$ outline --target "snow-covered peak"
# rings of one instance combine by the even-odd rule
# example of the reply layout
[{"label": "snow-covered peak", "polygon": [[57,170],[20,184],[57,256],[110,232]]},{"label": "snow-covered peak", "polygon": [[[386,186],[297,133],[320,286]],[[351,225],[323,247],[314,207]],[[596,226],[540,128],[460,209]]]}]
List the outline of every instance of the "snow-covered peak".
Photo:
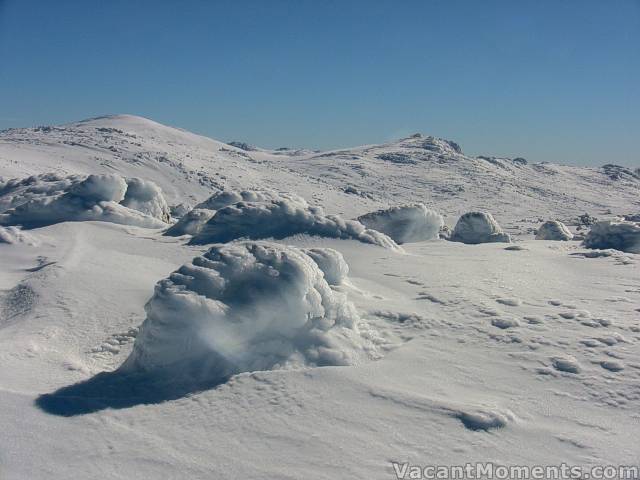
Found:
[{"label": "snow-covered peak", "polygon": [[419,133],[417,133],[410,136],[391,143],[390,145],[397,146],[402,148],[426,150],[426,151],[433,152],[453,154],[462,154],[462,149],[456,142],[432,136],[425,136]]}]

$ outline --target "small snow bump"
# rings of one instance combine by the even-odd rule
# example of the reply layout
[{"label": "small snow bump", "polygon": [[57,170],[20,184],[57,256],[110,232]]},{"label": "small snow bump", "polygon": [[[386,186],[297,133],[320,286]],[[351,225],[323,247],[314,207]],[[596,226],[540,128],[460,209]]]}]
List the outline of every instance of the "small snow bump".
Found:
[{"label": "small snow bump", "polygon": [[552,358],[552,364],[555,369],[559,371],[568,373],[577,374],[581,372],[581,367],[575,358],[571,356],[567,355],[568,356],[560,356]]}]

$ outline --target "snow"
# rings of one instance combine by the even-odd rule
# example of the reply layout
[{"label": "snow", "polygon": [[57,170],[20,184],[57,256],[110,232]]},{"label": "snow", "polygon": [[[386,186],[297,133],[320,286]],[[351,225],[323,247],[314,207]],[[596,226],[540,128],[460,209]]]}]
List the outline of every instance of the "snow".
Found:
[{"label": "snow", "polygon": [[633,253],[640,253],[640,223],[625,221],[602,221],[594,224],[589,231],[584,240],[584,244],[587,248],[598,249],[613,249]]},{"label": "snow", "polygon": [[89,175],[88,177],[79,182],[74,182],[68,190],[69,196],[77,197],[88,203],[88,202],[97,203],[102,201],[120,203],[124,199],[128,185],[124,178],[116,175]]},{"label": "snow", "polygon": [[4,243],[5,244],[26,243],[31,245],[35,245],[37,243],[34,237],[28,233],[24,232],[19,228],[14,226],[4,227],[0,226],[0,244]]},{"label": "snow", "polygon": [[193,378],[196,384],[210,384],[225,380],[231,375],[241,372],[316,365],[352,365],[367,342],[358,334],[356,310],[343,294],[333,292],[315,262],[301,250],[269,242],[242,242],[213,247],[202,256],[183,266],[156,286],[155,294],[146,307],[147,316],[136,339],[132,353],[120,369],[125,372],[143,372],[169,378]]},{"label": "snow", "polygon": [[169,208],[160,188],[154,183],[150,181],[137,178],[126,179],[126,192],[124,198],[120,203],[124,206],[136,210],[167,223],[169,222],[171,217]]},{"label": "snow", "polygon": [[303,250],[305,254],[309,256],[313,260],[323,273],[325,279],[329,285],[336,286],[343,284],[346,279],[349,272],[349,268],[342,255],[339,251],[329,248],[321,248],[317,247]]},{"label": "snow", "polygon": [[[134,179],[126,180],[121,176],[104,174],[98,175],[61,177],[47,174],[30,177],[23,180],[12,180],[0,191],[0,203],[4,210],[0,215],[0,225],[21,225],[29,229],[66,221],[87,221],[94,220],[133,225],[150,228],[160,228],[165,225],[164,220],[168,220],[168,209],[160,191],[153,182]],[[131,191],[127,197],[130,185]]]},{"label": "snow", "polygon": [[503,242],[510,243],[510,236],[504,232],[497,222],[490,213],[484,212],[468,212],[461,216],[457,222],[450,238],[451,241],[472,244]]},{"label": "snow", "polygon": [[380,210],[360,216],[357,220],[370,229],[376,230],[386,234],[399,244],[437,239],[440,230],[444,223],[443,217],[435,211],[429,209],[422,203],[395,206],[388,209]]},{"label": "snow", "polygon": [[241,201],[217,210],[213,216],[192,239],[191,244],[206,244],[231,241],[238,238],[261,239],[272,238],[281,239],[298,234],[306,234],[334,238],[353,239],[391,249],[398,249],[396,243],[387,236],[377,231],[365,228],[359,221],[346,220],[336,215],[325,215],[321,207],[311,207],[297,201],[283,198],[258,203]]},{"label": "snow", "polygon": [[272,201],[285,200],[297,203],[304,207],[308,207],[307,201],[297,195],[288,193],[279,193],[269,190],[243,190],[239,191],[233,190],[223,190],[216,193],[194,207],[196,208],[214,210],[218,210],[227,206],[235,204],[239,202],[264,203],[268,203]]},{"label": "snow", "polygon": [[[162,226],[158,230],[101,221],[52,221],[43,210],[47,225],[25,230],[9,224],[1,231],[31,236],[37,242],[0,245],[0,476],[12,479],[117,478],[395,478],[392,463],[458,465],[476,461],[528,465],[636,465],[640,368],[640,273],[637,253],[586,248],[578,242],[537,241],[533,235],[544,219],[557,219],[572,229],[583,228],[582,216],[620,224],[619,217],[640,210],[639,180],[621,171],[468,156],[443,139],[414,136],[386,143],[325,152],[245,150],[138,117],[118,115],[60,126],[0,131],[0,208],[2,215],[22,204],[56,202],[89,175],[108,175],[154,182],[169,205],[197,205],[213,196],[211,216],[227,209],[240,211],[238,220],[219,222],[219,232],[230,226],[231,243],[189,244],[187,238],[164,235],[169,225],[150,215],[102,198],[117,198],[123,184],[117,179],[83,186],[89,206],[108,204],[125,216],[138,215]],[[449,227],[468,211],[490,211],[515,243],[406,242],[402,249],[381,247],[346,234],[348,220],[370,212],[419,201],[441,213]],[[267,241],[235,241],[236,236],[272,234],[268,227],[285,203],[293,215],[281,215],[274,230],[286,237]],[[621,227],[596,227],[611,247]],[[318,222],[332,224],[331,236],[317,235]],[[248,343],[224,343],[225,334],[237,334]],[[154,206],[144,195],[135,195],[140,209]]]},{"label": "snow", "polygon": [[194,235],[199,234],[204,224],[206,224],[213,216],[216,212],[214,210],[195,208],[182,216],[179,220],[166,231],[165,234],[171,236]]},{"label": "snow", "polygon": [[567,241],[573,239],[573,235],[569,229],[561,222],[557,220],[551,220],[544,223],[539,227],[535,237],[538,240],[548,240]]}]

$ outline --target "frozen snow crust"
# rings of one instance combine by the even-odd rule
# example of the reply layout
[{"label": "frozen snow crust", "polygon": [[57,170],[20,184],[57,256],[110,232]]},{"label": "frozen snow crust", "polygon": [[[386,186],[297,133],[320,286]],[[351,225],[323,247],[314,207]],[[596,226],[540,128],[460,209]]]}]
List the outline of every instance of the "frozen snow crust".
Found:
[{"label": "frozen snow crust", "polygon": [[450,238],[451,241],[460,242],[467,244],[474,244],[500,242],[510,243],[510,235],[503,232],[500,226],[491,214],[486,212],[468,212],[461,216],[456,225]]},{"label": "frozen snow crust", "polygon": [[[265,192],[223,192],[218,200],[212,201],[213,197],[197,207],[202,208],[205,204],[212,208],[223,205],[201,228],[199,232],[191,239],[191,244],[221,243],[243,238],[248,239],[280,239],[299,234],[306,234],[332,238],[353,239],[391,249],[398,249],[397,244],[386,235],[375,230],[368,229],[358,221],[344,219],[336,215],[325,215],[322,208],[310,206],[300,197],[289,195],[282,195]],[[251,201],[242,200],[231,204],[226,203],[245,197],[255,199]]]},{"label": "frozen snow crust", "polygon": [[384,210],[380,210],[358,217],[358,220],[367,227],[381,232],[387,235],[400,244],[404,243],[417,242],[426,240],[437,239],[440,228],[444,225],[443,217],[438,213],[427,208],[424,204],[417,203],[397,206]]},{"label": "frozen snow crust", "polygon": [[568,241],[573,239],[573,235],[567,227],[562,222],[555,220],[551,220],[542,224],[538,230],[535,237],[536,240],[545,240]]},{"label": "frozen snow crust", "polygon": [[21,225],[27,228],[39,227],[66,221],[85,221],[96,220],[152,228],[162,228],[170,217],[168,207],[158,186],[150,181],[134,178],[126,179],[117,175],[61,176],[54,174],[44,174],[29,177],[25,179],[14,179],[0,185],[0,225]]},{"label": "frozen snow crust", "polygon": [[[237,242],[214,246],[203,255],[194,259],[157,284],[154,295],[146,306],[147,318],[143,323],[132,352],[121,368],[123,372],[143,372],[150,374],[171,375],[170,372],[202,382],[225,378],[240,372],[300,366],[343,365],[355,363],[373,347],[360,333],[355,309],[342,293],[332,290],[314,259],[303,250],[268,242]],[[346,274],[346,265],[340,254],[334,250],[313,249],[314,256],[329,274],[330,282],[341,281]]]},{"label": "frozen snow crust", "polygon": [[602,221],[593,225],[584,240],[584,244],[587,248],[598,249],[614,249],[632,253],[640,253],[640,223],[636,222],[622,221]]}]

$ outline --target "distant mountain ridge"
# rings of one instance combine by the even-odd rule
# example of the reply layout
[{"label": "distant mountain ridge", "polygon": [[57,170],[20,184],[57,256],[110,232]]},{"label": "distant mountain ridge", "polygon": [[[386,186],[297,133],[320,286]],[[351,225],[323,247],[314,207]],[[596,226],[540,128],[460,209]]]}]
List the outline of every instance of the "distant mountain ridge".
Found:
[{"label": "distant mountain ridge", "polygon": [[335,213],[353,217],[378,208],[406,202],[423,202],[440,212],[452,223],[459,214],[469,210],[489,210],[513,233],[526,233],[531,223],[539,219],[560,218],[566,220],[588,212],[596,216],[631,214],[640,211],[640,176],[630,169],[615,165],[603,158],[604,167],[583,167],[527,162],[524,158],[469,157],[456,142],[419,134],[388,143],[322,152],[306,150],[268,150],[238,142],[226,143],[132,115],[109,115],[58,126],[10,129],[0,132],[0,177],[7,179],[52,171],[60,173],[119,173],[124,176],[147,178],[159,184],[170,202],[196,204],[214,191],[225,188],[271,188],[295,192]]}]

